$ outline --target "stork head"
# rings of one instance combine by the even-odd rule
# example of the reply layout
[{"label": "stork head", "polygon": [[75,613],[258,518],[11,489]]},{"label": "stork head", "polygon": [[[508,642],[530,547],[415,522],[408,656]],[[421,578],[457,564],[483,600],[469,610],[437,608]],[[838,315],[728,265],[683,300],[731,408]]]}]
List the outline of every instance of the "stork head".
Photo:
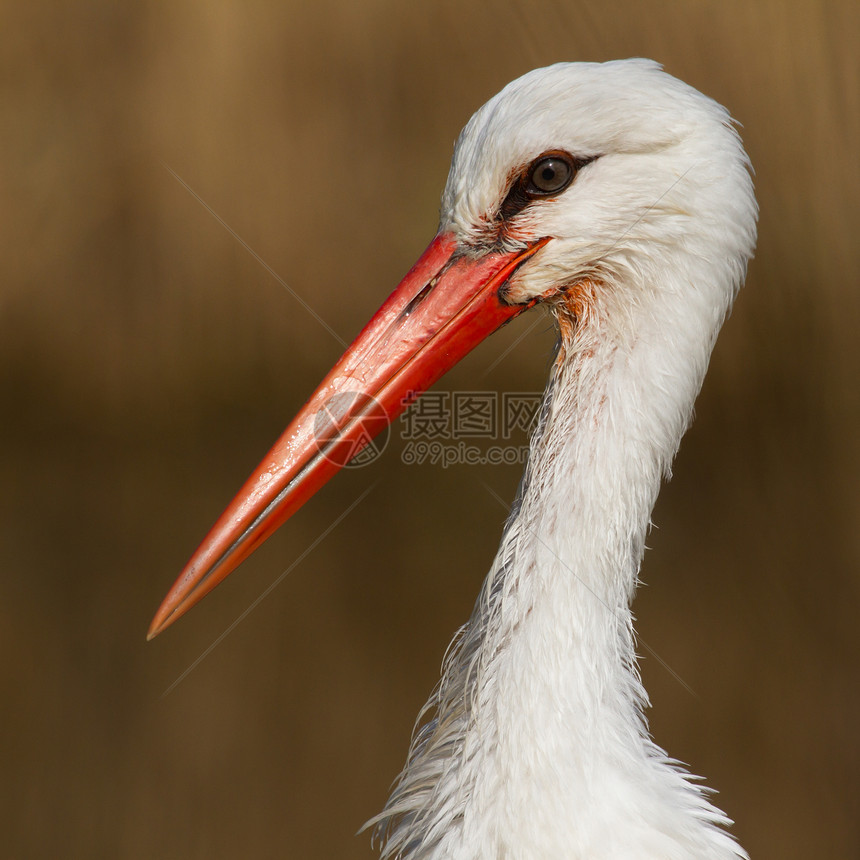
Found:
[{"label": "stork head", "polygon": [[[180,575],[152,622],[151,639],[209,592],[389,422],[491,332],[539,301],[568,306],[578,287],[589,283],[591,300],[628,307],[681,307],[692,301],[715,330],[731,303],[753,249],[756,211],[747,159],[726,110],[644,59],[599,64],[561,64],[531,72],[510,84],[475,114],[459,136],[443,198],[439,234],[342,357],[222,515]],[[713,271],[708,278],[697,279],[705,266]]]},{"label": "stork head", "polygon": [[740,283],[754,245],[756,210],[748,160],[728,113],[722,106],[665,72],[654,61],[637,59],[604,63],[563,63],[531,72],[512,82],[476,112],[459,136],[442,201],[440,232],[453,234],[461,246],[479,254],[495,248],[517,249],[545,236],[552,239],[527,265],[523,265],[505,287],[506,300],[514,304],[550,298],[584,279],[648,288],[648,275],[669,264],[678,267],[678,257],[703,257],[709,266],[726,266],[724,310]]}]

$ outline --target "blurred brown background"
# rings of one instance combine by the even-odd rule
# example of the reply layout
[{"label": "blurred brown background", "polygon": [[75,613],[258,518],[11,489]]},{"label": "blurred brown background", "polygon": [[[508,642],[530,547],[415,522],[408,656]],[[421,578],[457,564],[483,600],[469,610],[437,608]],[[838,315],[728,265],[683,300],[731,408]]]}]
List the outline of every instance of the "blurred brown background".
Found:
[{"label": "blurred brown background", "polygon": [[[350,339],[431,238],[454,138],[473,110],[516,75],[553,61],[647,56],[728,106],[743,124],[761,206],[760,242],[748,283],[718,344],[696,417],[658,507],[636,608],[642,638],[696,691],[694,697],[652,658],[642,660],[656,740],[706,778],[754,858],[860,857],[858,639],[860,528],[857,476],[860,177],[860,16],[855,0],[779,2],[428,2],[93,2],[70,4],[2,3],[0,92],[0,480],[0,661],[2,752],[0,857],[373,857],[361,824],[379,810],[404,758],[415,715],[435,681],[446,644],[466,617],[495,550],[505,513],[483,484],[511,499],[520,468],[405,466],[395,438],[381,462],[344,473],[203,605],[154,643],[143,642],[150,615],[208,526],[341,351],[340,346],[167,170],[174,171],[344,338]],[[528,391],[542,389],[553,335],[548,321],[486,372],[531,322],[523,317],[472,355],[441,387]],[[161,695],[368,486],[369,497],[166,696]]]}]

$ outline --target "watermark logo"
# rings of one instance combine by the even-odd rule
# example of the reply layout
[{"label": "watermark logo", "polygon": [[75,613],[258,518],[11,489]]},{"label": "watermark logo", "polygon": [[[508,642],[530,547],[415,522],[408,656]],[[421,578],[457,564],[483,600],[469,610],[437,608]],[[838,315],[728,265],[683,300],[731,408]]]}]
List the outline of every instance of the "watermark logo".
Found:
[{"label": "watermark logo", "polygon": [[494,445],[483,448],[479,445],[466,443],[463,439],[455,443],[421,440],[408,442],[404,447],[401,456],[402,462],[407,465],[432,465],[446,468],[456,465],[524,465],[528,457],[529,445]]},{"label": "watermark logo", "polygon": [[[332,396],[317,413],[314,419],[314,437],[319,451],[329,460],[342,468],[359,468],[370,464],[380,457],[390,438],[389,420],[383,407],[376,399],[366,393],[347,391]],[[344,431],[350,430],[348,438],[344,438]]]},{"label": "watermark logo", "polygon": [[[542,399],[542,393],[480,391],[446,392],[433,391],[423,394],[401,418],[401,437],[406,442],[400,458],[407,465],[439,465],[445,468],[456,465],[523,465],[528,457],[528,437],[536,421]],[[495,444],[483,445],[481,440]]]},{"label": "watermark logo", "polygon": [[[434,391],[417,396],[411,392],[403,401],[411,406],[399,418],[400,437],[405,443],[401,453],[402,462],[407,465],[432,465],[444,468],[457,465],[521,465],[526,462],[529,448],[528,438],[536,422],[542,399],[542,393],[525,392],[460,391],[456,392]],[[359,468],[375,462],[386,448],[391,434],[388,417],[382,405],[367,393],[349,391],[333,395],[314,418],[314,435],[319,451],[340,468]]]}]

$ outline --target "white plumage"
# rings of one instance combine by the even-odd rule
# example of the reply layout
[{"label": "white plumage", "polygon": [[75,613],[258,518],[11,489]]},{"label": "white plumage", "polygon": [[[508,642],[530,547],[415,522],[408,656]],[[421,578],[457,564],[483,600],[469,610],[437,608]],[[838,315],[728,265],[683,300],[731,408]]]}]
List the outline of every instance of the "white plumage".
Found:
[{"label": "white plumage", "polygon": [[637,671],[630,606],[652,507],[688,422],[717,335],[754,251],[756,209],[746,155],[725,109],[645,60],[601,64],[563,64],[531,72],[508,86],[475,114],[459,138],[443,199],[441,227],[475,248],[486,242],[514,169],[552,148],[594,158],[563,194],[525,210],[500,242],[547,235],[555,238],[518,272],[507,291],[513,302],[549,293],[562,330],[560,346],[519,498],[474,611],[445,664],[442,681],[426,706],[427,720],[417,733],[406,767],[378,824],[386,858],[576,858],[580,860],[731,858],[747,856],[720,826],[729,823],[681,769],[650,741],[641,708],[648,700]]},{"label": "white plumage", "polygon": [[406,764],[384,811],[373,821],[386,858],[433,860],[723,860],[747,856],[723,828],[729,823],[686,772],[651,741],[642,709],[648,700],[637,671],[631,604],[652,508],[691,415],[714,342],[753,254],[757,213],[747,157],[726,110],[646,60],[631,60],[602,64],[561,64],[535,71],[513,82],[474,115],[459,138],[443,197],[439,235],[304,407],[195,553],[156,615],[149,636],[156,635],[216,585],[333,474],[366,435],[367,403],[377,403],[393,421],[407,391],[426,388],[487,334],[538,300],[550,305],[560,324],[559,348],[521,487],[496,557],[472,614],[446,658],[442,680],[426,706]]}]

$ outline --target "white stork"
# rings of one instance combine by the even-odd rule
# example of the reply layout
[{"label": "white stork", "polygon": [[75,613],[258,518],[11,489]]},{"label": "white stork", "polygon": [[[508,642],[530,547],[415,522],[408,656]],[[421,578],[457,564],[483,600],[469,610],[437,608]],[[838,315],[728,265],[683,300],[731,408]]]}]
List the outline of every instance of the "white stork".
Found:
[{"label": "white stork", "polygon": [[339,469],[365,438],[401,413],[411,392],[424,391],[488,334],[535,303],[547,303],[559,321],[560,339],[529,461],[501,546],[469,620],[455,641],[389,802],[374,822],[386,858],[641,860],[714,860],[747,856],[723,827],[731,822],[708,801],[705,790],[649,738],[630,608],[652,507],[688,423],[713,345],[753,254],[757,214],[748,159],[726,109],[644,59],[597,64],[560,64],[528,73],[503,89],[474,115],[459,137],[442,201],[439,234],[329,374],[204,540],[155,616],[149,636],[159,633],[218,583]]}]

